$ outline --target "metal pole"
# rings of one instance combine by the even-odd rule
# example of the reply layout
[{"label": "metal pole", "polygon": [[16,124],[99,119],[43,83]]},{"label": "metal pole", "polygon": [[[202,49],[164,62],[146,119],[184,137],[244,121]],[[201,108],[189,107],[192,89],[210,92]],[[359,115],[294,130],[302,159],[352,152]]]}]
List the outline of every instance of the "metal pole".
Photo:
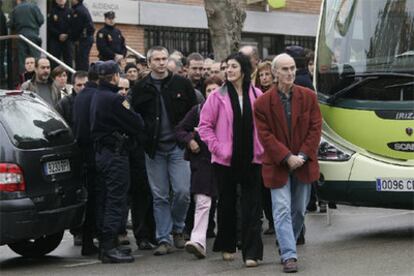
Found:
[{"label": "metal pole", "polygon": [[49,53],[35,44],[24,36],[24,35],[19,34],[18,37],[36,49],[57,63],[62,66],[66,69],[73,74],[77,71],[75,70]]},{"label": "metal pole", "polygon": [[127,50],[131,52],[137,56],[141,58],[144,58],[145,60],[146,57],[140,53],[133,49],[127,45],[126,46]]},{"label": "metal pole", "polygon": [[63,62],[52,55],[28,39],[23,35],[19,34],[20,35],[14,35],[0,36],[0,42],[1,40],[16,39],[20,39],[24,41],[31,46],[45,55],[57,63],[62,66],[67,70],[73,74],[77,71],[67,65]]}]

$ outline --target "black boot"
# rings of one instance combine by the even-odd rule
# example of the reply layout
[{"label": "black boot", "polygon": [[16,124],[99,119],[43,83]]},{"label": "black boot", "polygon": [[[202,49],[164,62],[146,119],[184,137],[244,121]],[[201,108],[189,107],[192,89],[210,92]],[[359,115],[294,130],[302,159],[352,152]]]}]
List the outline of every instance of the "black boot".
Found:
[{"label": "black boot", "polygon": [[134,257],[129,254],[125,254],[122,252],[117,248],[113,248],[108,250],[106,249],[105,248],[102,252],[102,255],[100,259],[102,262],[103,263],[130,263],[134,261]]}]

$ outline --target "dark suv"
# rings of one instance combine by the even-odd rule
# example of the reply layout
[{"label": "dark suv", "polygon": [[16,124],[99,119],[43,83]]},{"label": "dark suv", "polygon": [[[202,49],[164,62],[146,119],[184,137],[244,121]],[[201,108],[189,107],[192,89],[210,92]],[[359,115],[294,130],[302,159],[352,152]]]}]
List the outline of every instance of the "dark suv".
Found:
[{"label": "dark suv", "polygon": [[86,197],[86,192],[81,179],[81,167],[79,157],[79,152],[70,129],[60,115],[35,94],[30,92],[0,90],[0,245],[7,244],[12,250],[21,255],[29,257],[42,256],[52,251],[60,244],[65,229],[74,228],[82,224],[83,220]]}]

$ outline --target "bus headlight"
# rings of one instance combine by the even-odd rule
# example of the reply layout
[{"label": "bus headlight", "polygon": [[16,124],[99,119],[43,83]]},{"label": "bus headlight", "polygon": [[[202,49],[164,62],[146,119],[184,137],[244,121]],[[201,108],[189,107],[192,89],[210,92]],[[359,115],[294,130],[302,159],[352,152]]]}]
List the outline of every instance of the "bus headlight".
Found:
[{"label": "bus headlight", "polygon": [[349,160],[354,153],[348,150],[338,148],[338,146],[334,145],[326,140],[322,138],[319,148],[318,153],[318,159],[321,161],[345,161]]}]

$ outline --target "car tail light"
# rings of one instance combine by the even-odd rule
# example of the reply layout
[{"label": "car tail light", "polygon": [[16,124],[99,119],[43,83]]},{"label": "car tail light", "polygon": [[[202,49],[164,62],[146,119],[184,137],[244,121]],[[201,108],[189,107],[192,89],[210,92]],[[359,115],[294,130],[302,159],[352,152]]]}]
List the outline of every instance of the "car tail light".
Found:
[{"label": "car tail light", "polygon": [[23,172],[19,166],[15,164],[5,163],[0,163],[0,191],[11,192],[21,191],[25,191],[25,182],[23,174]]}]

